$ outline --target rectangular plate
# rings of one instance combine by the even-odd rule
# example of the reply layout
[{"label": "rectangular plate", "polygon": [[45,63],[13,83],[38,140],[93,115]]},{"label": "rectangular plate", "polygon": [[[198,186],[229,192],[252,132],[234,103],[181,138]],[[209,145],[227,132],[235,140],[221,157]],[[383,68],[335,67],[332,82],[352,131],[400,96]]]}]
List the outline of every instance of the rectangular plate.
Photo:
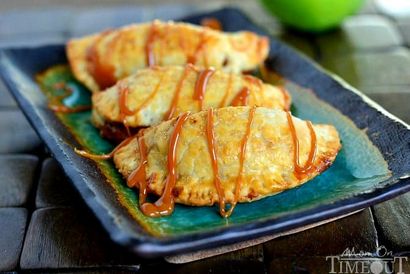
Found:
[{"label": "rectangular plate", "polygon": [[[286,79],[286,86],[293,96],[292,110],[294,115],[318,123],[329,123],[335,125],[340,133],[343,147],[332,167],[313,180],[297,188],[251,203],[238,205],[230,219],[224,219],[219,216],[215,207],[190,207],[177,205],[172,217],[150,218],[142,215],[138,209],[138,199],[135,192],[127,188],[111,162],[93,161],[79,157],[73,152],[73,147],[83,147],[97,153],[109,151],[113,146],[103,140],[89,122],[90,113],[54,114],[47,106],[47,100],[34,79],[37,74],[54,65],[67,63],[63,45],[47,46],[35,48],[3,49],[0,53],[0,69],[1,75],[27,117],[63,168],[86,202],[115,241],[130,248],[138,254],[147,257],[170,255],[228,244],[285,231],[346,214],[388,199],[410,190],[410,128],[366,97],[336,77],[329,74],[282,43],[272,39],[268,65]],[[221,10],[191,17],[182,20],[198,24],[203,17],[214,17],[221,21],[225,31],[249,30],[265,35],[264,31],[254,25],[238,10],[227,8]],[[60,75],[73,87],[80,99],[90,95],[64,68]],[[42,79],[43,89],[56,79]]]}]

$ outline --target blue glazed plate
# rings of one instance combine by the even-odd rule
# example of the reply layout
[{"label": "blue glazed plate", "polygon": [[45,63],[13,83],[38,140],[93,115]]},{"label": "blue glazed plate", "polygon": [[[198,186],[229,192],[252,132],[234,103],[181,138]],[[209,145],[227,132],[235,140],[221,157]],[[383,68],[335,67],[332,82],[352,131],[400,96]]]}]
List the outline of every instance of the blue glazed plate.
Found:
[{"label": "blue glazed plate", "polygon": [[[41,89],[47,94],[55,92],[51,88],[56,81],[65,81],[77,92],[64,103],[71,105],[82,104],[89,100],[89,92],[74,79],[68,69],[62,66],[37,78],[40,84],[36,83],[36,75],[53,66],[67,63],[63,45],[1,50],[0,71],[3,78],[31,123],[64,169],[86,202],[115,241],[130,248],[140,255],[147,257],[170,255],[228,244],[285,231],[346,214],[388,199],[410,190],[410,133],[409,126],[401,122],[369,99],[340,80],[324,71],[288,47],[271,38],[271,47],[268,66],[284,78],[293,99],[292,110],[294,115],[318,123],[329,123],[335,125],[340,133],[343,147],[334,164],[325,172],[313,180],[297,188],[251,203],[238,205],[231,218],[225,220],[219,216],[215,207],[190,207],[178,205],[172,216],[161,218],[149,218],[139,213],[137,196],[134,191],[127,188],[111,162],[96,162],[78,157],[73,151],[73,147],[81,146],[97,153],[108,152],[113,146],[102,139],[89,122],[90,113],[55,114],[48,109],[46,96]],[[254,25],[240,12],[234,9],[223,9],[218,11],[191,17],[183,20],[198,24],[203,17],[215,17],[220,20],[225,31],[249,30],[266,35],[263,31]]]}]

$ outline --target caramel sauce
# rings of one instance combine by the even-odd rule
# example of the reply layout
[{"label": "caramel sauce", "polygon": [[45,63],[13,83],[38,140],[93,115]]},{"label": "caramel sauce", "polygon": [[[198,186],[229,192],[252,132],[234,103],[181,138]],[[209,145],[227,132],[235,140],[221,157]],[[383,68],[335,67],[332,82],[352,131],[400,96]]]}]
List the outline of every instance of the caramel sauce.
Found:
[{"label": "caramel sauce", "polygon": [[155,21],[151,24],[147,39],[145,46],[146,62],[147,67],[148,66],[153,66],[158,63],[157,62],[154,51],[154,43],[158,35],[158,32],[157,27]]},{"label": "caramel sauce", "polygon": [[243,168],[245,159],[246,149],[247,143],[249,138],[256,107],[252,107],[249,111],[249,116],[245,134],[241,142],[240,156],[239,157],[240,163],[239,172],[236,183],[234,196],[234,200],[231,205],[228,211],[226,211],[226,203],[225,198],[224,191],[221,184],[221,180],[219,174],[218,162],[215,147],[215,136],[213,127],[214,123],[214,112],[211,107],[208,111],[207,118],[206,133],[209,151],[211,159],[212,166],[214,174],[214,184],[218,194],[219,202],[219,207],[220,215],[225,218],[229,217],[232,213],[239,199],[240,191],[243,179]]},{"label": "caramel sauce", "polygon": [[86,57],[87,61],[87,67],[88,71],[93,77],[100,89],[105,89],[113,85],[117,82],[115,75],[115,67],[107,62],[103,61],[99,53],[97,48],[100,43],[104,37],[112,32],[112,30],[107,30],[100,35],[92,45],[88,48]]},{"label": "caramel sauce", "polygon": [[225,202],[224,191],[222,187],[220,178],[219,173],[217,157],[215,147],[215,138],[213,126],[214,122],[213,123],[214,112],[212,107],[208,111],[207,120],[206,133],[208,145],[209,152],[211,157],[211,161],[214,174],[214,184],[217,191],[218,196],[219,200],[219,206],[220,216],[227,217],[226,215],[227,213],[225,209]]},{"label": "caramel sauce", "polygon": [[120,82],[119,89],[119,107],[120,119],[126,128],[129,137],[131,134],[127,120],[126,121],[126,116],[134,115],[147,105],[155,96],[158,92],[163,79],[166,73],[162,73],[158,82],[153,91],[151,95],[146,98],[141,104],[140,106],[133,110],[130,110],[127,105],[128,94],[129,92],[129,88],[121,83]]},{"label": "caramel sauce", "polygon": [[127,106],[127,99],[129,91],[129,90],[128,86],[124,85],[125,84],[120,83],[119,88],[119,111],[120,119],[124,125],[127,131],[129,137],[131,134],[127,120],[126,121],[126,116],[135,114],[134,113],[134,111],[131,111]]},{"label": "caramel sauce", "polygon": [[139,202],[140,206],[145,203],[146,198],[147,194],[147,190],[148,184],[146,180],[147,153],[147,147],[144,140],[144,130],[140,130],[137,136],[138,143],[139,147],[139,153],[140,157],[139,166],[131,173],[127,179],[127,183],[128,187],[134,187],[138,184],[139,192]]},{"label": "caramel sauce", "polygon": [[95,160],[104,160],[112,158],[117,151],[128,144],[129,144],[132,139],[132,137],[130,137],[124,140],[111,151],[110,153],[106,154],[101,154],[99,155],[90,153],[86,151],[77,149],[78,148],[74,148],[75,153],[83,157]]},{"label": "caramel sauce", "polygon": [[241,90],[233,100],[231,103],[231,106],[244,106],[248,105],[248,101],[250,93],[250,90],[246,87],[245,87],[241,89]]},{"label": "caramel sauce", "polygon": [[200,23],[201,26],[207,27],[212,29],[215,30],[221,31],[223,29],[222,26],[221,22],[217,19],[213,17],[205,18],[203,18]]},{"label": "caramel sauce", "polygon": [[256,109],[256,105],[249,110],[249,116],[245,134],[243,138],[241,143],[240,156],[239,160],[240,160],[239,174],[238,175],[235,188],[234,202],[232,202],[231,206],[225,217],[229,217],[232,213],[238,201],[240,196],[240,192],[243,180],[244,166],[245,157],[247,145],[248,140],[250,135],[252,123],[253,121]]},{"label": "caramel sauce", "polygon": [[300,178],[304,174],[308,173],[312,169],[317,149],[317,144],[316,135],[311,122],[306,120],[307,127],[309,128],[311,139],[310,151],[308,156],[308,160],[306,162],[304,166],[301,166],[299,160],[299,142],[296,131],[291,114],[287,111],[287,119],[288,123],[291,133],[294,150],[293,148],[293,154],[294,172],[297,178]]},{"label": "caramel sauce", "polygon": [[174,96],[172,100],[171,104],[168,111],[167,112],[164,117],[165,120],[169,120],[170,119],[174,116],[176,108],[178,103],[179,97],[183,84],[185,80],[188,75],[189,71],[193,69],[193,66],[189,64],[187,65],[186,65],[183,73],[177,84],[176,88],[174,92]]},{"label": "caramel sauce", "polygon": [[194,94],[193,99],[199,101],[199,109],[202,110],[203,108],[203,102],[208,82],[211,76],[215,73],[215,69],[211,68],[210,68],[203,70],[199,73],[195,86]]},{"label": "caramel sauce", "polygon": [[134,113],[134,111],[130,110],[127,105],[127,101],[129,90],[128,86],[127,86],[124,84],[120,83],[119,88],[119,105],[121,120],[125,118],[122,116],[129,115],[133,115]]},{"label": "caramel sauce", "polygon": [[141,209],[144,214],[148,216],[155,217],[165,216],[169,215],[173,212],[174,208],[174,197],[172,191],[176,183],[177,178],[176,169],[177,146],[180,135],[184,122],[188,119],[189,113],[187,112],[180,116],[177,120],[172,134],[170,138],[168,154],[167,161],[168,159],[168,175],[165,182],[165,186],[162,194],[160,198],[154,203],[145,203],[141,205]]},{"label": "caramel sauce", "polygon": [[75,113],[84,111],[92,109],[91,108],[91,106],[87,105],[72,107],[65,106],[62,101],[66,98],[72,94],[72,89],[62,82],[58,82],[60,83],[56,83],[53,87],[55,89],[63,89],[63,93],[62,95],[54,96],[50,97],[50,100],[48,104],[48,107],[55,112],[68,113]]},{"label": "caramel sauce", "polygon": [[277,88],[280,90],[284,99],[284,106],[286,109],[284,110],[289,110],[290,106],[290,98],[284,86],[278,86]]},{"label": "caramel sauce", "polygon": [[[138,184],[139,192],[139,199],[140,205],[144,203],[146,199],[147,193],[147,188],[148,184],[146,180],[146,170],[145,170],[147,163],[147,148],[144,139],[143,140],[144,129],[141,129],[137,135],[137,139],[139,147],[140,160],[140,164],[137,169],[132,172],[127,179],[127,187],[134,187]],[[118,150],[127,145],[135,138],[133,137],[129,137],[124,140],[118,145],[108,154],[93,154],[86,151],[74,148],[75,153],[83,157],[95,160],[104,160],[111,159]],[[153,177],[149,179],[153,179]]]},{"label": "caramel sauce", "polygon": [[228,82],[226,88],[224,96],[220,104],[219,103],[219,108],[224,107],[226,104],[227,99],[231,93],[232,89],[233,78],[233,74],[232,72],[229,76]]}]

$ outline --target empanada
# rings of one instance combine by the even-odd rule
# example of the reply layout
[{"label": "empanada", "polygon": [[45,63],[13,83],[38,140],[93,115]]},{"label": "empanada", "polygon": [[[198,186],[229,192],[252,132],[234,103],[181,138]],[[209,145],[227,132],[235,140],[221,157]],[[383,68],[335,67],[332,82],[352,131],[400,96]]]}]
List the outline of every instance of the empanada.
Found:
[{"label": "empanada", "polygon": [[[341,147],[337,130],[332,125],[314,125],[291,116],[289,112],[261,107],[228,107],[215,110],[211,109],[193,114],[184,113],[179,117],[140,131],[138,135],[127,139],[113,154],[115,165],[127,180],[128,186],[139,188],[141,209],[148,216],[160,216],[172,213],[174,202],[196,206],[209,206],[219,202],[221,215],[227,216],[231,213],[237,202],[250,202],[300,185],[318,175],[331,165]],[[161,196],[155,204],[144,202],[147,192]],[[231,205],[229,210],[225,209],[226,203]]]},{"label": "empanada", "polygon": [[187,111],[195,112],[212,107],[247,105],[251,106],[255,105],[288,110],[290,106],[290,95],[281,87],[277,87],[264,83],[255,77],[223,72],[219,70],[197,68],[191,65],[184,66],[157,67],[142,69],[135,74],[119,81],[116,85],[103,92],[93,94],[92,98],[93,104],[93,123],[103,131],[105,137],[110,137],[108,127],[112,128],[116,127],[117,132],[122,131],[126,133],[122,124],[132,128],[150,126],[169,119]]},{"label": "empanada", "polygon": [[216,68],[235,73],[254,69],[267,57],[269,49],[269,40],[254,33],[245,31],[233,33],[226,33],[208,28],[185,23],[163,22],[157,20],[150,23],[136,24],[68,41],[66,50],[69,62],[75,77],[84,84],[92,91],[98,91],[114,85],[116,81],[132,74],[138,69],[154,65],[181,65],[190,63],[206,67],[212,66]]}]

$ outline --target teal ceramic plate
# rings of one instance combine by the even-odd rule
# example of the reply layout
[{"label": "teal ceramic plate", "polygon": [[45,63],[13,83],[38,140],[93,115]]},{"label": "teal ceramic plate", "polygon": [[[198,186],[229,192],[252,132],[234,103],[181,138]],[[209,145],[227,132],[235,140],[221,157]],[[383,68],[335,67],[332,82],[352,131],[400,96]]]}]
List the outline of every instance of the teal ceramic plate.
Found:
[{"label": "teal ceramic plate", "polygon": [[[410,169],[410,128],[390,115],[361,94],[324,72],[283,44],[271,38],[271,52],[267,66],[283,76],[293,99],[292,112],[298,117],[311,120],[316,123],[329,123],[335,125],[340,133],[343,146],[334,164],[325,172],[313,180],[299,187],[255,202],[238,205],[231,217],[226,219],[220,217],[215,207],[192,207],[177,205],[173,214],[169,217],[155,218],[146,217],[138,210],[138,195],[134,190],[127,188],[123,180],[110,161],[94,161],[82,158],[74,153],[73,147],[82,147],[95,153],[109,152],[113,147],[110,143],[101,138],[97,130],[90,124],[90,111],[69,114],[55,113],[47,108],[47,97],[62,95],[56,83],[64,82],[74,90],[73,94],[63,101],[68,107],[90,104],[90,92],[75,80],[67,66],[63,45],[1,50],[0,73],[32,124],[71,179],[85,200],[115,241],[129,247],[140,255],[148,257],[168,255],[212,247],[280,232],[345,214],[393,197],[410,189],[409,179]],[[210,16],[218,18],[226,31],[249,30],[265,34],[235,9],[224,9],[216,12],[191,17],[184,20],[197,24],[201,18]]]}]

